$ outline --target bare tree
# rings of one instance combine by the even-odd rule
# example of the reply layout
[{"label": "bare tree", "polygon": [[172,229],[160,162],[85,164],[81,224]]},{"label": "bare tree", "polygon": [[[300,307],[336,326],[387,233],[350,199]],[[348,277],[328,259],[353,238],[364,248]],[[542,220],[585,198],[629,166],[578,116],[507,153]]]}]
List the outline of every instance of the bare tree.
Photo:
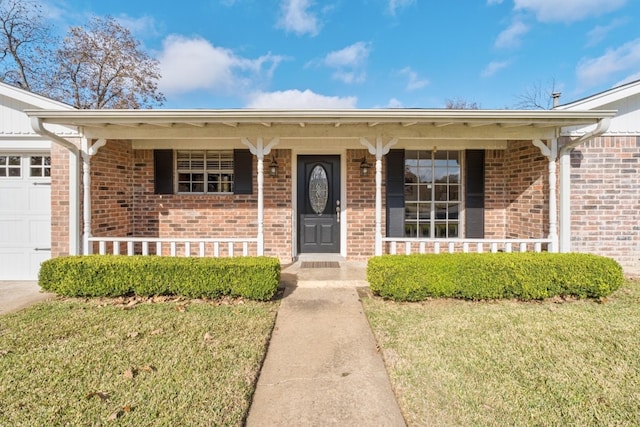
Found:
[{"label": "bare tree", "polygon": [[0,81],[19,86],[34,92],[47,95],[50,90],[52,64],[51,60],[53,56],[52,47],[56,43],[51,35],[49,26],[44,21],[40,4],[30,0],[0,0]]},{"label": "bare tree", "polygon": [[471,102],[461,98],[454,99],[447,99],[445,102],[445,109],[471,109],[476,110],[480,108],[480,105],[476,102]]},{"label": "bare tree", "polygon": [[553,77],[546,86],[539,82],[534,83],[526,88],[524,92],[517,97],[517,102],[514,107],[518,109],[533,110],[535,109],[546,110],[553,108],[554,96],[557,93],[556,88],[556,83]]},{"label": "bare tree", "polygon": [[59,92],[59,98],[81,109],[126,108],[148,108],[162,104],[166,98],[158,90],[157,83],[160,77],[158,61],[150,57],[140,49],[140,43],[132,37],[131,32],[111,17],[93,17],[85,27],[71,27],[57,52],[56,58],[58,67],[55,82]]}]

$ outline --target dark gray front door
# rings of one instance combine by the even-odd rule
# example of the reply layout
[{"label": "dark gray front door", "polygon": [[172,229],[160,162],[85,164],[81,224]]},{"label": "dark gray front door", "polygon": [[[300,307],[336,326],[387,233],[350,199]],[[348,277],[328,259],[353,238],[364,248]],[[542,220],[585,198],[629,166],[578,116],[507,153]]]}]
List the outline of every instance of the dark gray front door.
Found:
[{"label": "dark gray front door", "polygon": [[298,186],[297,190],[298,226],[298,252],[303,253],[340,253],[340,247],[340,156],[317,156],[299,155],[298,160]]}]

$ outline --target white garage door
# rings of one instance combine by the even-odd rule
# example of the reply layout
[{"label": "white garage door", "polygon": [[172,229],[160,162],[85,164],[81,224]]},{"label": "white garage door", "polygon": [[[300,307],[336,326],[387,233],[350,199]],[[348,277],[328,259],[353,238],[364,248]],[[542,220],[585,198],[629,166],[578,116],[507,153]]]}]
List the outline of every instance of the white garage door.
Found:
[{"label": "white garage door", "polygon": [[51,220],[50,201],[51,196],[50,155],[41,153],[17,154],[0,152],[0,280],[37,280],[40,263],[51,256],[50,224]]}]

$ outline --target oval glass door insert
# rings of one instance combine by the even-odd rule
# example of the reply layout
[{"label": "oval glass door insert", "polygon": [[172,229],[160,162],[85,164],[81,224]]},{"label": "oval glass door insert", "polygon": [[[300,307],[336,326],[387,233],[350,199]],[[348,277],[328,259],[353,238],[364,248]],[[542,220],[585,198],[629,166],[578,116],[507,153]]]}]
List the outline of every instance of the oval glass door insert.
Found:
[{"label": "oval glass door insert", "polygon": [[328,180],[326,170],[320,165],[316,165],[313,169],[310,176],[308,194],[310,204],[312,208],[317,215],[321,215],[324,211],[326,207],[328,199]]}]

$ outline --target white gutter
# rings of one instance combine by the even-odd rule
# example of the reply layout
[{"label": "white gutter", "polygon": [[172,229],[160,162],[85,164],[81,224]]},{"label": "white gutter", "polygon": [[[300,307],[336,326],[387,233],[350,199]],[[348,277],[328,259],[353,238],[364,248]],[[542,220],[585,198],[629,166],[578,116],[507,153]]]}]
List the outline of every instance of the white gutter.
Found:
[{"label": "white gutter", "polygon": [[67,140],[57,135],[45,128],[42,118],[31,116],[30,121],[32,129],[37,133],[49,139],[70,151],[69,162],[69,251],[69,255],[77,255],[79,252],[79,221],[80,217],[79,212],[79,189],[78,185],[79,181],[79,148]]},{"label": "white gutter", "polygon": [[611,118],[607,117],[601,119],[597,124],[595,129],[577,138],[562,146],[559,151],[560,180],[560,199],[559,203],[560,219],[560,252],[566,253],[571,251],[571,200],[570,172],[571,168],[570,159],[570,151],[579,145],[584,143],[603,134],[608,130],[611,123]]}]

